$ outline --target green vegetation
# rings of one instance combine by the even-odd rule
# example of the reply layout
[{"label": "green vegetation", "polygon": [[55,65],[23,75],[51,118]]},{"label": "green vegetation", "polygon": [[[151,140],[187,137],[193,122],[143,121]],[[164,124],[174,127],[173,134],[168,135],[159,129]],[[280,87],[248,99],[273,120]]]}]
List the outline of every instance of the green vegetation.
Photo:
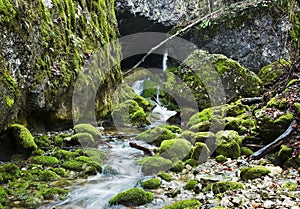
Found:
[{"label": "green vegetation", "polygon": [[32,163],[43,165],[46,166],[53,166],[58,165],[59,161],[56,157],[50,156],[34,156],[29,159]]},{"label": "green vegetation", "polygon": [[222,155],[218,155],[217,157],[216,155],[216,161],[220,163],[223,163],[227,161],[228,160],[227,157],[226,157]]},{"label": "green vegetation", "polygon": [[251,180],[257,178],[259,178],[268,174],[271,172],[269,169],[263,166],[255,166],[253,167],[245,167],[241,169],[241,174],[240,172],[241,179],[245,180],[243,181]]},{"label": "green vegetation", "polygon": [[293,182],[285,182],[282,186],[282,188],[285,188],[289,191],[296,191],[299,186],[297,183]]},{"label": "green vegetation", "polygon": [[184,139],[169,139],[171,140],[166,140],[162,141],[159,151],[160,156],[171,160],[175,158],[180,159],[182,159],[181,160],[186,158],[189,157],[191,150],[192,150],[190,142]]},{"label": "green vegetation", "polygon": [[189,180],[183,188],[183,189],[188,190],[193,190],[198,183],[198,181],[196,180]]},{"label": "green vegetation", "polygon": [[154,128],[147,130],[136,136],[136,139],[139,140],[144,141],[148,143],[152,144],[156,146],[160,146],[162,141],[176,138],[176,134],[175,134],[171,131],[169,129],[158,126]]},{"label": "green vegetation", "polygon": [[142,162],[142,172],[147,175],[159,173],[157,172],[161,171],[165,171],[171,168],[172,166],[172,162],[169,160],[158,156],[154,156],[152,157],[146,158],[144,162]]},{"label": "green vegetation", "polygon": [[94,126],[90,124],[78,124],[74,126],[74,131],[77,133],[88,133],[92,135],[92,136],[96,138],[101,136],[101,134],[98,129]]},{"label": "green vegetation", "polygon": [[154,195],[150,192],[146,192],[143,190],[139,188],[134,188],[127,190],[118,194],[111,199],[109,200],[109,204],[112,205],[122,204],[126,206],[137,206],[145,204],[150,202],[154,199]]},{"label": "green vegetation", "polygon": [[159,172],[157,175],[157,176],[166,181],[169,182],[171,181],[173,177],[172,176],[172,175],[166,172]]},{"label": "green vegetation", "polygon": [[156,178],[151,178],[153,179],[146,180],[142,182],[142,187],[145,189],[154,189],[158,188],[161,184],[162,183],[160,179]]},{"label": "green vegetation", "polygon": [[205,189],[207,191],[213,190],[214,194],[223,193],[230,190],[234,190],[243,189],[245,185],[239,182],[228,182],[224,181],[222,182],[218,182],[209,184]]},{"label": "green vegetation", "polygon": [[240,146],[241,142],[241,139],[239,135],[236,131],[232,131],[225,130],[227,131],[219,131],[216,135],[216,141],[217,145],[216,152],[217,155],[222,155],[228,158],[237,159],[241,154]]},{"label": "green vegetation", "polygon": [[190,208],[196,209],[200,209],[201,205],[200,201],[195,199],[191,199],[187,200],[182,200],[169,205],[162,208],[163,209],[192,209]]}]

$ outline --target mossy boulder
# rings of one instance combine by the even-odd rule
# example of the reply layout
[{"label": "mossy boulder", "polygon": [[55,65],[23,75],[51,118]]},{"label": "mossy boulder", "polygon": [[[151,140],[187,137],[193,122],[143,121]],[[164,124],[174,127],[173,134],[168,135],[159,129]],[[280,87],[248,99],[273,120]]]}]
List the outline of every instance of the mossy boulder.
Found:
[{"label": "mossy boulder", "polygon": [[55,157],[51,156],[34,156],[30,158],[29,161],[33,163],[45,166],[54,166],[59,164],[59,160]]},{"label": "mossy boulder", "polygon": [[194,141],[193,145],[194,144],[197,142],[203,142],[203,143],[214,140],[215,138],[215,134],[211,132],[198,132],[194,134],[192,140],[193,143]]},{"label": "mossy boulder", "polygon": [[182,172],[184,168],[184,164],[183,161],[179,160],[176,160],[173,164],[171,170],[175,172]]},{"label": "mossy boulder", "polygon": [[178,201],[169,205],[166,206],[161,209],[188,209],[186,208],[200,209],[201,205],[200,201],[196,199],[187,199],[189,200],[184,200]]},{"label": "mossy boulder", "polygon": [[268,174],[271,173],[270,169],[267,168],[263,166],[255,166],[253,167],[245,167],[241,169],[240,176],[244,181],[251,180],[257,178],[259,178]]},{"label": "mossy boulder", "polygon": [[145,113],[142,107],[140,107],[138,103],[135,101],[131,99],[132,100],[127,100],[124,102],[120,104],[113,109],[112,116],[114,120],[115,125],[118,126],[124,127],[125,126],[131,126],[131,125],[139,127],[143,127],[149,125],[150,125],[150,121],[148,118],[148,114]]},{"label": "mossy boulder", "polygon": [[[0,204],[5,204],[7,201],[7,197],[8,199],[9,194],[7,194],[7,191],[2,187],[0,187]],[[1,209],[1,205],[0,207]],[[3,206],[2,207],[3,209]]]},{"label": "mossy boulder", "polygon": [[84,147],[88,147],[94,145],[95,141],[93,135],[89,133],[85,132],[83,133],[77,133],[73,135],[70,137],[70,141],[67,142],[71,145],[82,145]]},{"label": "mossy boulder", "polygon": [[211,153],[209,149],[205,143],[201,142],[197,142],[194,146],[191,156],[191,158],[199,162],[199,163],[203,163],[203,162],[207,161],[207,160],[209,157]]},{"label": "mossy boulder", "polygon": [[154,195],[150,192],[146,192],[143,190],[139,188],[134,188],[127,190],[116,195],[108,201],[110,205],[114,205],[121,204],[127,206],[137,206],[145,204],[150,202],[154,199]]},{"label": "mossy boulder", "polygon": [[[184,63],[173,72],[178,78],[168,79],[164,84],[165,88],[169,87],[169,91],[176,95],[176,96],[184,98],[189,103],[193,104],[195,99],[199,107],[206,108],[210,106],[209,94],[220,94],[220,88],[223,88],[227,101],[234,101],[242,97],[252,97],[261,95],[263,89],[262,82],[257,75],[239,64],[239,63],[221,54],[209,54],[208,52],[201,50],[195,50],[184,62]],[[182,93],[183,85],[179,85],[181,80],[189,87],[194,97],[190,98],[186,96],[186,92]],[[216,76],[218,76],[223,85],[222,87],[217,85]],[[204,86],[206,85],[212,85],[210,86]]]},{"label": "mossy boulder", "polygon": [[48,170],[43,170],[40,175],[40,180],[45,181],[53,181],[58,179],[59,177],[54,171]]},{"label": "mossy boulder", "polygon": [[186,130],[182,132],[179,136],[179,138],[181,138],[185,139],[191,143],[192,144],[196,143],[195,142],[193,139],[195,135],[195,134],[194,132],[189,130]]},{"label": "mossy boulder", "polygon": [[94,138],[97,138],[101,136],[101,134],[99,130],[94,126],[90,124],[78,124],[73,127],[75,128],[73,128],[76,133],[87,133],[91,134]]},{"label": "mossy boulder", "polygon": [[162,183],[160,179],[158,178],[151,178],[153,179],[146,180],[142,182],[141,186],[145,189],[154,189],[158,188],[161,184]]},{"label": "mossy boulder", "polygon": [[213,112],[212,113],[212,108],[207,108],[203,110],[202,111],[197,113],[192,116],[187,124],[188,127],[191,127],[195,125],[205,121],[209,121],[212,116]]},{"label": "mossy boulder", "polygon": [[68,190],[61,188],[56,187],[52,188],[45,188],[39,191],[38,194],[39,195],[40,195],[46,200],[53,200],[58,197],[60,197],[60,199],[61,199],[67,195],[68,194]]},{"label": "mossy boulder", "polygon": [[241,147],[241,155],[249,156],[253,154],[254,153],[250,148],[246,147]]},{"label": "mossy boulder", "polygon": [[209,184],[205,189],[207,191],[213,191],[214,194],[223,193],[227,191],[232,191],[245,188],[244,187],[244,184],[239,182],[221,181],[223,182],[218,182]]},{"label": "mossy boulder", "polygon": [[189,130],[195,132],[204,132],[209,131],[212,124],[210,121],[204,121],[199,123],[198,123],[190,127]]},{"label": "mossy boulder", "polygon": [[236,159],[241,155],[241,151],[240,147],[241,143],[241,138],[237,132],[235,131],[231,131],[227,130],[225,131],[219,131],[216,135],[216,143],[217,145],[216,150],[216,154],[218,155],[222,155],[229,158]]},{"label": "mossy boulder", "polygon": [[30,153],[38,148],[34,140],[34,138],[31,134],[29,130],[24,126],[20,124],[13,124],[12,126],[11,124],[7,131],[11,133],[13,138],[12,139],[14,142],[18,151],[22,153],[30,154]]},{"label": "mossy boulder", "polygon": [[271,98],[268,102],[267,105],[268,108],[276,108],[280,110],[284,110],[287,109],[288,105],[288,103],[286,99],[287,98],[282,98],[280,99],[276,97]]},{"label": "mossy boulder", "polygon": [[294,118],[294,116],[290,113],[283,112],[275,108],[263,108],[255,113],[256,118],[257,122],[257,131],[262,142],[265,144],[272,142],[286,130]]},{"label": "mossy boulder", "polygon": [[176,158],[181,160],[189,157],[190,153],[191,153],[192,149],[190,142],[184,139],[172,139],[168,140],[163,140],[160,146],[159,151],[160,156],[171,160]]},{"label": "mossy boulder", "polygon": [[17,180],[15,179],[19,178],[22,173],[19,167],[15,164],[11,163],[7,163],[7,164],[0,165],[0,182],[4,182],[5,183],[12,180]]},{"label": "mossy boulder", "polygon": [[282,164],[290,158],[292,154],[293,150],[293,149],[285,145],[281,145],[280,149],[277,155],[279,160]]},{"label": "mossy boulder", "polygon": [[146,158],[142,164],[142,172],[147,175],[155,174],[161,171],[166,171],[172,168],[172,161],[169,160],[162,157],[157,156],[153,156],[153,157]]},{"label": "mossy boulder", "polygon": [[193,190],[198,183],[198,181],[196,180],[189,180],[185,185],[183,188],[183,189],[188,190]]},{"label": "mossy boulder", "polygon": [[36,136],[34,137],[34,141],[38,147],[50,147],[51,143],[50,136],[46,135],[42,135],[40,136]]},{"label": "mossy boulder", "polygon": [[242,104],[241,100],[236,100],[238,101],[233,102],[226,106],[225,111],[226,112],[226,116],[231,117],[235,117],[244,113],[249,109],[247,106]]},{"label": "mossy boulder", "polygon": [[222,155],[217,155],[219,156],[215,156],[217,157],[215,158],[217,162],[222,163],[226,162],[228,159],[228,158]]},{"label": "mossy boulder", "polygon": [[158,173],[157,176],[166,181],[169,182],[173,179],[173,176],[170,174],[166,172],[161,171],[161,172]]},{"label": "mossy boulder", "polygon": [[89,174],[93,175],[101,172],[102,170],[102,162],[98,161],[94,161],[94,160],[88,157],[84,156],[80,156],[72,160],[67,161],[64,163],[62,165],[63,168],[75,171],[81,172],[85,174]]},{"label": "mossy boulder", "polygon": [[169,130],[169,129],[158,126],[152,129],[147,130],[136,136],[136,139],[139,140],[144,141],[148,143],[152,144],[156,146],[160,146],[162,141],[176,138],[176,134]]},{"label": "mossy boulder", "polygon": [[289,61],[284,60],[281,60],[274,62],[264,67],[259,71],[258,76],[264,83],[265,84],[271,83],[272,82],[278,79],[284,75],[291,64]]}]

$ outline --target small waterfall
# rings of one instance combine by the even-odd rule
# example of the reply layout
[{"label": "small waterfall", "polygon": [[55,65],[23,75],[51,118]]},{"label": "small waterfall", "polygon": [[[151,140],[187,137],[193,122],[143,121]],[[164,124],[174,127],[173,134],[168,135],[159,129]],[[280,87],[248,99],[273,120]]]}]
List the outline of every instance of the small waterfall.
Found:
[{"label": "small waterfall", "polygon": [[165,71],[168,67],[167,63],[168,59],[168,50],[166,47],[163,57],[162,66],[162,70]]},{"label": "small waterfall", "polygon": [[139,80],[135,81],[132,85],[132,89],[133,88],[136,94],[141,95],[143,91],[144,87],[144,80]]}]

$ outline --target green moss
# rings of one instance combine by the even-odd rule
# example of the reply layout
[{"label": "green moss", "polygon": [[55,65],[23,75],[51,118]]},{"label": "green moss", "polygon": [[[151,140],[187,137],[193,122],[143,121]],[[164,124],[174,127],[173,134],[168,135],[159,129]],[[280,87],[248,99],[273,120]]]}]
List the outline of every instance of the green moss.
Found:
[{"label": "green moss", "polygon": [[211,153],[209,149],[206,144],[201,142],[197,142],[194,147],[193,151],[192,152],[191,158],[199,162],[200,163],[205,162],[209,157]]},{"label": "green moss", "polygon": [[241,150],[241,155],[249,156],[253,154],[253,152],[250,148],[246,147],[242,147]]},{"label": "green moss", "polygon": [[147,130],[136,136],[136,139],[139,140],[144,141],[151,144],[158,146],[160,146],[160,145],[162,141],[176,138],[176,134],[173,133],[169,130],[165,128],[161,127],[158,126],[153,129]]},{"label": "green moss", "polygon": [[189,180],[183,188],[183,189],[188,190],[193,190],[198,183],[198,181],[196,180]]},{"label": "green moss", "polygon": [[1,26],[3,24],[7,24],[11,22],[15,17],[17,12],[16,13],[16,8],[11,4],[9,0],[2,0],[0,3],[0,10],[1,18],[0,22]]},{"label": "green moss", "polygon": [[158,178],[159,177],[164,180],[170,182],[172,179],[173,178],[171,174],[164,172],[159,172],[158,174]]},{"label": "green moss", "polygon": [[199,132],[195,134],[194,133],[192,140],[194,143],[195,144],[197,142],[205,142],[203,143],[214,140],[215,138],[215,134],[211,132]]},{"label": "green moss", "polygon": [[286,109],[288,104],[287,105],[287,100],[284,98],[280,100],[277,99],[279,98],[274,97],[273,98],[272,97],[268,103],[267,102],[267,107],[272,107],[277,108],[281,110],[282,110]]},{"label": "green moss", "polygon": [[147,175],[158,173],[160,171],[164,171],[172,168],[172,163],[171,161],[161,157],[155,156],[154,157],[149,157],[144,159],[146,160],[143,162],[142,163],[142,172]]},{"label": "green moss", "polygon": [[182,131],[180,127],[174,125],[164,124],[166,125],[162,125],[162,127],[167,129],[173,132],[174,133],[180,134]]},{"label": "green moss", "polygon": [[151,178],[153,179],[146,180],[142,182],[142,187],[145,189],[154,189],[158,188],[161,184],[162,183],[160,179],[156,178]]},{"label": "green moss", "polygon": [[102,171],[101,165],[102,167],[102,162],[100,161],[95,161],[88,157],[84,156],[79,156],[81,157],[78,157],[73,160],[67,161],[64,163],[62,165],[63,168],[80,172],[82,172],[85,174],[97,174],[97,173]]},{"label": "green moss", "polygon": [[220,163],[223,163],[227,161],[228,160],[227,157],[226,157],[222,155],[218,155],[217,157],[216,155],[216,161]]},{"label": "green moss", "polygon": [[51,181],[56,180],[60,177],[53,171],[49,170],[44,170],[41,172],[40,179],[40,180],[45,181]]},{"label": "green moss", "polygon": [[211,190],[215,193],[213,194],[223,193],[227,191],[232,191],[245,188],[244,187],[244,184],[239,182],[233,182],[221,181],[223,182],[218,182],[209,184],[205,189],[205,191],[211,191]]},{"label": "green moss", "polygon": [[161,144],[159,151],[160,156],[171,160],[175,158],[180,159],[184,159],[188,157],[189,157],[191,150],[192,150],[190,142],[184,139],[171,139],[169,140],[164,140]]},{"label": "green moss", "polygon": [[6,191],[3,187],[0,187],[0,204],[5,204],[7,201],[8,195]]},{"label": "green moss", "polygon": [[117,123],[118,126],[129,126],[131,125],[139,127],[143,127],[149,125],[150,125],[150,120],[148,119],[148,115],[144,112],[143,108],[139,106],[137,102],[131,99],[132,100],[127,100],[114,108],[112,114],[115,124]]},{"label": "green moss", "polygon": [[236,159],[241,155],[240,145],[241,143],[241,138],[237,132],[235,131],[231,131],[225,130],[227,131],[219,131],[216,135],[216,144],[217,142],[216,153],[218,155],[222,155],[229,158]]},{"label": "green moss", "polygon": [[32,152],[32,151],[37,149],[37,145],[35,144],[34,139],[30,132],[25,126],[18,124],[14,124],[9,127],[9,131],[11,131],[13,135],[15,141],[17,145],[21,147],[21,149],[25,150],[27,152]]},{"label": "green moss", "polygon": [[45,188],[39,191],[38,194],[42,196],[46,200],[53,200],[57,198],[57,196],[61,199],[65,197],[67,195],[68,191],[68,190],[61,188],[56,187],[54,188]]},{"label": "green moss", "polygon": [[181,160],[177,160],[177,161],[174,162],[176,163],[173,163],[171,170],[175,172],[182,172],[184,168],[184,164]]},{"label": "green moss", "polygon": [[199,161],[197,160],[191,159],[189,159],[184,163],[193,167],[195,167],[199,165]]},{"label": "green moss", "polygon": [[15,164],[9,163],[1,165],[0,166],[0,173],[2,178],[1,182],[7,182],[13,180],[15,180],[20,177],[21,173],[21,171],[19,167]]},{"label": "green moss", "polygon": [[92,135],[92,136],[96,138],[101,136],[101,134],[98,129],[94,126],[90,124],[78,124],[74,126],[74,131],[77,133],[88,133]]},{"label": "green moss", "polygon": [[34,137],[34,140],[37,146],[40,147],[50,147],[51,143],[50,138],[50,136],[44,135],[40,136],[38,136]]},{"label": "green moss", "polygon": [[264,67],[259,71],[258,76],[265,84],[269,83],[278,79],[282,76],[283,76],[286,71],[290,65],[291,63],[288,61],[284,60],[280,60],[275,62],[274,62]]},{"label": "green moss", "polygon": [[287,189],[289,191],[296,191],[298,187],[298,184],[293,182],[285,182],[282,186],[283,189]]},{"label": "green moss", "polygon": [[12,108],[14,104],[15,103],[14,98],[8,96],[4,96],[5,101],[6,105],[10,108]]},{"label": "green moss", "polygon": [[109,204],[112,205],[122,204],[128,206],[137,206],[145,204],[150,202],[154,199],[154,195],[153,194],[149,192],[145,192],[145,191],[139,188],[133,188],[120,193],[115,196],[111,199],[109,200]]},{"label": "green moss", "polygon": [[59,161],[56,157],[50,156],[34,156],[29,159],[32,163],[34,163],[46,166],[53,166],[58,165]]},{"label": "green moss", "polygon": [[237,100],[236,102],[229,104],[231,105],[226,106],[226,107],[225,111],[227,116],[235,117],[242,114],[246,112],[248,108],[247,107],[247,106],[242,104],[241,100]]},{"label": "green moss", "polygon": [[195,133],[191,131],[187,130],[186,130],[182,132],[179,137],[180,138],[186,139],[188,141],[192,144],[196,143],[195,142],[193,139],[195,135]]},{"label": "green moss", "polygon": [[300,103],[296,103],[292,104],[294,105],[295,112],[299,115],[300,115]]},{"label": "green moss", "polygon": [[212,115],[212,110],[211,108],[207,108],[201,111],[202,112],[197,113],[192,116],[187,124],[188,127],[192,127],[192,126],[200,123],[206,121],[210,120],[210,119]]},{"label": "green moss", "polygon": [[205,121],[198,123],[190,127],[189,130],[195,132],[202,132],[209,131],[210,128],[212,124],[210,121]]},{"label": "green moss", "polygon": [[191,208],[196,209],[200,209],[201,205],[200,201],[195,199],[187,199],[189,200],[184,200],[178,201],[172,204],[166,206],[161,209],[193,209]]},{"label": "green moss", "polygon": [[71,136],[71,143],[72,145],[76,145],[80,144],[85,147],[87,147],[93,145],[95,141],[94,142],[94,138],[92,134],[88,133],[84,132],[86,133],[78,133]]},{"label": "green moss", "polygon": [[241,173],[240,174],[241,178],[245,181],[257,178],[259,178],[270,173],[271,171],[267,168],[263,166],[255,166],[253,167],[245,167],[241,169]]},{"label": "green moss", "polygon": [[281,147],[278,153],[278,157],[281,163],[283,163],[291,157],[293,150],[293,149],[285,145],[281,145]]},{"label": "green moss", "polygon": [[291,82],[290,80],[286,86],[286,90],[287,89],[291,86],[292,86],[298,82],[300,80],[298,79],[292,79]]}]

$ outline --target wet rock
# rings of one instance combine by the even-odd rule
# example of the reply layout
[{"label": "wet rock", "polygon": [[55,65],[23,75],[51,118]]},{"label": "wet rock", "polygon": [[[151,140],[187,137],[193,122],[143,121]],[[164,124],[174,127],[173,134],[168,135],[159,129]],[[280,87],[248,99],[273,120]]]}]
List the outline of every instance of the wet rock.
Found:
[{"label": "wet rock", "polygon": [[137,206],[145,204],[150,202],[154,199],[154,195],[153,194],[149,192],[145,192],[145,191],[139,188],[133,188],[120,193],[115,196],[111,199],[109,200],[109,204],[111,205],[122,204],[128,206]]}]

